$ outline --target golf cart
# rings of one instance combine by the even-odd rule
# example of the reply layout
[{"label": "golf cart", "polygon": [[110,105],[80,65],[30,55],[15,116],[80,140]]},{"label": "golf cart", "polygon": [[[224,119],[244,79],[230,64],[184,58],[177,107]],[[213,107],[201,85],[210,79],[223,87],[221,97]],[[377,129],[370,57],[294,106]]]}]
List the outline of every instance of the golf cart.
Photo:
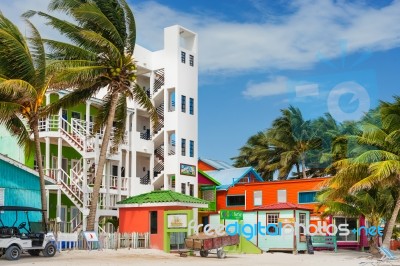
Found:
[{"label": "golf cart", "polygon": [[[9,206],[0,206],[0,256],[5,255],[5,258],[9,260],[18,260],[21,253],[26,251],[32,256],[39,256],[40,252],[46,257],[51,257],[55,255],[56,251],[55,238],[52,232],[47,233],[47,226],[42,221],[43,210],[31,207]],[[29,219],[37,221],[35,223]]]}]

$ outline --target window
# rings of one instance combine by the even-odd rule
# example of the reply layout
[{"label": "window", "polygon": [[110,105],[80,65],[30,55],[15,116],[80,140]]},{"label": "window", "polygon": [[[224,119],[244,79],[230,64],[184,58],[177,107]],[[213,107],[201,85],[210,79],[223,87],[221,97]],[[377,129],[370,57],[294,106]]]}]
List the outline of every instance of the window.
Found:
[{"label": "window", "polygon": [[235,195],[233,196],[227,196],[227,206],[244,206],[245,204],[245,196],[243,195]]},{"label": "window", "polygon": [[194,113],[194,99],[192,98],[190,98],[189,103],[189,112],[192,116]]},{"label": "window", "polygon": [[181,183],[181,192],[182,194],[186,194],[186,184],[185,183]]},{"label": "window", "polygon": [[181,52],[181,62],[184,63],[186,62],[186,53],[182,51]]},{"label": "window", "polygon": [[[299,231],[300,235],[304,235],[305,233],[305,228],[307,226],[306,221],[306,214],[304,213],[299,213],[299,225],[303,225],[305,227],[300,226],[299,227]],[[300,237],[300,241],[302,242],[305,241],[305,238]]]},{"label": "window", "polygon": [[186,139],[183,139],[182,137],[181,144],[181,155],[184,156],[186,155]]},{"label": "window", "polygon": [[316,196],[317,192],[313,191],[315,192],[299,192],[299,196],[298,201],[300,203],[315,203],[316,201]]},{"label": "window", "polygon": [[186,96],[182,95],[181,98],[181,110],[182,112],[186,112]]},{"label": "window", "polygon": [[157,211],[150,211],[150,233],[153,234],[157,234],[158,221],[157,220]]},{"label": "window", "polygon": [[254,206],[258,206],[262,205],[262,191],[254,191]]},{"label": "window", "polygon": [[279,214],[277,213],[269,213],[265,214],[267,215],[267,234],[278,234],[276,233],[277,227],[279,216]]},{"label": "window", "polygon": [[194,157],[194,141],[191,140],[190,143],[190,157]]},{"label": "window", "polygon": [[191,184],[189,186],[189,192],[190,196],[194,196],[194,186],[195,185]]},{"label": "window", "polygon": [[189,62],[190,66],[192,66],[193,68],[194,64],[194,56],[193,55],[189,55]]},{"label": "window", "polygon": [[354,233],[352,230],[355,229],[357,230],[358,226],[358,220],[355,218],[335,217],[334,218],[334,224],[338,227],[342,224],[348,224],[347,229],[351,232],[347,235],[343,236],[339,235],[339,229],[336,236],[337,237],[337,241],[358,241],[358,238],[355,231]]},{"label": "window", "polygon": [[286,202],[286,190],[279,190],[277,191],[278,203],[282,203]]},{"label": "window", "polygon": [[72,111],[71,113],[71,117],[75,119],[79,119],[80,121],[81,117],[81,114],[78,112],[76,112]]}]

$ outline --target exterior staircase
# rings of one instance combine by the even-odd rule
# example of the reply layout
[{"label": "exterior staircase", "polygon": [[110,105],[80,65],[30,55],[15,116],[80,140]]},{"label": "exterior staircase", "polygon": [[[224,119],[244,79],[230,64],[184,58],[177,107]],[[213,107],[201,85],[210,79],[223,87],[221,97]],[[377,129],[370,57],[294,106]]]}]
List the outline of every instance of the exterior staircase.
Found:
[{"label": "exterior staircase", "polygon": [[164,69],[159,69],[155,71],[155,77],[153,85],[153,95],[155,95],[161,89],[165,82],[164,79]]}]

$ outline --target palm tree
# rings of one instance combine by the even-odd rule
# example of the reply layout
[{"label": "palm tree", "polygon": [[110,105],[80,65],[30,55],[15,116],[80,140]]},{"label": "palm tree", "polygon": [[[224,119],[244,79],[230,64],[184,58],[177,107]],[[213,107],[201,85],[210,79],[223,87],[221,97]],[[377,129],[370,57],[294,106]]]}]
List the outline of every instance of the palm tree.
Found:
[{"label": "palm tree", "polygon": [[[350,158],[338,161],[333,165],[337,170],[336,176],[329,181],[330,187],[351,192],[356,192],[361,190],[370,189],[378,186],[391,187],[400,191],[400,123],[400,102],[396,96],[396,103],[390,103],[382,102],[379,109],[371,112],[364,120],[362,127],[362,135],[347,136],[348,141],[355,140],[360,146],[354,149],[357,154]],[[391,217],[385,224],[385,229],[386,233],[382,244],[387,247],[389,246],[392,233],[400,208],[400,192],[397,196]],[[381,122],[377,118],[381,116]]]},{"label": "palm tree", "polygon": [[[391,188],[375,187],[368,190],[362,190],[352,194],[346,192],[338,194],[338,190],[331,188],[327,188],[316,197],[320,203],[320,206],[324,206],[324,211],[322,216],[333,215],[340,215],[356,217],[362,215],[369,221],[372,226],[379,227],[381,223],[382,219],[387,219],[391,214],[394,204],[395,191]],[[379,235],[371,237],[370,246],[370,252],[373,254],[379,254],[378,247],[379,241]]]},{"label": "palm tree", "polygon": [[19,145],[24,146],[26,156],[29,156],[32,150],[31,134],[33,133],[35,156],[40,180],[41,202],[41,207],[45,212],[43,216],[44,225],[47,226],[47,203],[43,168],[39,137],[39,120],[43,115],[43,97],[51,80],[51,76],[46,68],[45,52],[42,40],[40,35],[36,28],[27,19],[26,22],[33,36],[27,40],[13,23],[9,20],[0,12],[0,123],[4,125],[13,136],[17,137]]},{"label": "palm tree", "polygon": [[306,170],[307,152],[314,149],[319,149],[321,145],[321,139],[317,137],[319,133],[312,130],[311,121],[309,120],[304,120],[300,110],[292,106],[287,109],[281,110],[282,116],[274,120],[271,127],[267,133],[269,144],[283,151],[280,154],[280,163],[275,167],[285,174],[290,172],[293,166],[296,166],[298,175],[300,172],[300,165],[301,167],[302,177],[307,178]]},{"label": "palm tree", "polygon": [[61,108],[67,108],[83,102],[97,94],[100,89],[107,88],[107,93],[103,98],[104,103],[100,108],[95,124],[95,129],[105,128],[98,162],[87,224],[87,230],[93,230],[95,225],[95,219],[104,167],[111,134],[115,125],[115,130],[112,144],[117,145],[122,141],[125,130],[128,99],[134,100],[150,112],[152,122],[157,123],[157,113],[146,93],[136,82],[136,66],[133,56],[136,37],[136,29],[134,16],[125,0],[52,0],[49,5],[49,11],[59,10],[68,14],[78,23],[74,24],[45,13],[30,11],[26,13],[27,17],[37,14],[47,19],[47,23],[69,39],[72,43],[66,43],[54,40],[44,40],[50,50],[49,58],[57,61],[53,65],[53,69],[64,68],[57,76],[52,84],[54,88],[61,89],[69,88],[73,91],[48,108],[48,112],[55,113]]},{"label": "palm tree", "polygon": [[237,157],[233,157],[232,160],[236,160],[233,165],[236,167],[241,167],[250,166],[254,167],[257,172],[262,176],[264,180],[272,180],[274,171],[270,171],[270,166],[276,164],[274,163],[279,163],[279,152],[275,149],[269,145],[267,136],[265,132],[258,132],[258,133],[250,137],[244,146],[239,149],[239,154]]}]

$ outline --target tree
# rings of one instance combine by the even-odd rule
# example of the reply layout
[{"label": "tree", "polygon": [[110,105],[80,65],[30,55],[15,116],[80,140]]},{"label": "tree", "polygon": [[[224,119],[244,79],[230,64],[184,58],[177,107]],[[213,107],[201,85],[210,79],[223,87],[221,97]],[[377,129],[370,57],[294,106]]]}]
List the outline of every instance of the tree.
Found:
[{"label": "tree", "polygon": [[68,14],[75,20],[76,24],[65,21],[46,13],[30,11],[24,14],[28,17],[37,14],[45,18],[48,24],[67,37],[71,43],[66,43],[54,40],[44,40],[50,50],[49,57],[56,61],[53,65],[54,70],[65,69],[56,76],[52,86],[57,89],[73,89],[70,93],[48,108],[47,112],[54,113],[61,108],[68,108],[95,96],[101,88],[107,88],[107,93],[103,98],[104,102],[95,121],[95,130],[104,127],[104,133],[98,162],[87,224],[87,230],[94,230],[95,220],[104,168],[111,135],[114,125],[113,145],[117,146],[122,140],[124,135],[127,111],[127,100],[132,99],[149,111],[153,123],[157,123],[157,113],[146,93],[136,82],[136,66],[133,56],[136,37],[136,29],[134,16],[125,0],[52,0],[49,5],[49,11],[59,10]]},{"label": "tree", "polygon": [[[37,164],[40,181],[41,201],[41,207],[45,212],[43,216],[44,225],[47,225],[47,201],[45,187],[44,172],[43,168],[39,137],[39,120],[43,115],[43,110],[42,105],[44,96],[52,77],[46,65],[44,46],[40,35],[36,28],[27,19],[26,22],[32,35],[29,39],[25,38],[15,25],[0,12],[0,123],[4,125],[12,135],[18,139],[19,145],[24,146],[26,156],[29,156],[34,146],[35,158]],[[33,133],[33,146],[31,139]]]},{"label": "tree", "polygon": [[311,124],[311,120],[304,120],[300,110],[292,106],[287,109],[281,110],[282,116],[274,120],[271,127],[267,133],[269,143],[277,149],[281,149],[280,156],[280,162],[276,166],[276,170],[280,171],[281,178],[289,173],[294,165],[297,169],[297,173],[300,173],[300,165],[301,167],[302,177],[307,178],[306,170],[307,152],[314,149],[319,149],[321,146],[321,140],[318,136],[318,132],[312,130]]},{"label": "tree", "polygon": [[400,102],[398,97],[395,97],[395,103],[382,102],[379,109],[371,111],[364,119],[362,125],[362,135],[353,135],[346,137],[350,141],[355,141],[358,145],[353,151],[355,155],[347,159],[337,161],[334,166],[337,170],[336,176],[329,181],[329,186],[338,190],[337,194],[341,191],[349,191],[351,194],[361,190],[371,189],[380,186],[397,189],[397,194],[391,217],[385,224],[385,229],[386,233],[382,244],[387,247],[389,246],[391,237],[395,223],[399,213],[400,207],[400,126]]},{"label": "tree", "polygon": [[250,166],[254,167],[257,172],[261,175],[264,180],[272,180],[273,176],[273,171],[270,170],[270,165],[274,164],[279,162],[279,154],[276,149],[275,149],[269,145],[267,136],[265,132],[258,132],[258,133],[250,137],[244,146],[240,148],[240,152],[238,156],[231,159],[236,161],[232,164],[236,167],[241,167]]},{"label": "tree", "polygon": [[[327,188],[317,196],[317,198],[321,206],[324,206],[324,211],[322,216],[332,215],[353,216],[358,216],[363,215],[369,222],[372,226],[379,227],[383,219],[385,220],[390,217],[393,209],[395,196],[395,191],[390,188],[375,187],[368,190],[361,190],[353,194],[344,192],[338,194],[337,190],[333,188]],[[378,246],[379,246],[379,234],[371,237],[370,246],[370,252],[375,255],[379,254]]]}]

